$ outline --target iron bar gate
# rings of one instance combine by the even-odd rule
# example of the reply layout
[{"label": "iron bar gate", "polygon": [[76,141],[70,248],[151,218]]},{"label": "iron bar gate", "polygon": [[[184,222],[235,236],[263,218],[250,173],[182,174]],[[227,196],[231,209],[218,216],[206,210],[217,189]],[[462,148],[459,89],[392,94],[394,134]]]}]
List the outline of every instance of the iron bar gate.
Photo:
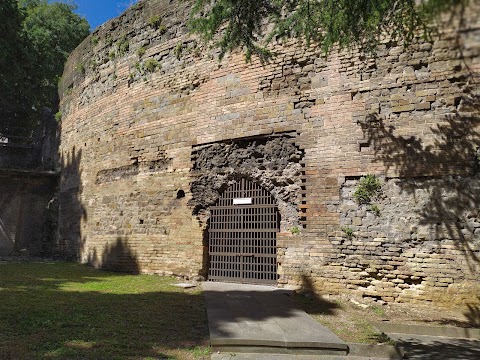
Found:
[{"label": "iron bar gate", "polygon": [[228,281],[248,283],[276,284],[277,280],[276,243],[276,235],[279,225],[278,209],[274,199],[267,191],[251,181],[242,179],[226,190],[215,206],[210,207],[211,213],[209,232],[209,257],[210,261],[209,276],[209,281]]}]

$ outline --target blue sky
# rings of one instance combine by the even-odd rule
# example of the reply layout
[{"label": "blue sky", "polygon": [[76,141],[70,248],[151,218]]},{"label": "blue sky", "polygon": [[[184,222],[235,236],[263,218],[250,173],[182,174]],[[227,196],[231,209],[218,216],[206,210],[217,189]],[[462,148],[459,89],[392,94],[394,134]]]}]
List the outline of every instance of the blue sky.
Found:
[{"label": "blue sky", "polygon": [[78,7],[78,8],[75,12],[80,15],[86,17],[86,18],[90,24],[92,31],[97,27],[105,22],[110,19],[118,16],[127,8],[132,4],[136,2],[135,0],[74,0]]}]

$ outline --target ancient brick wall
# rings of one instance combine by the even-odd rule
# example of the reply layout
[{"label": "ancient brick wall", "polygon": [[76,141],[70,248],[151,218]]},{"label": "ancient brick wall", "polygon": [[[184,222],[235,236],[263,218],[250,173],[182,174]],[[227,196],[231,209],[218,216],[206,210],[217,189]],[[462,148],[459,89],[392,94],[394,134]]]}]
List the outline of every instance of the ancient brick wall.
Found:
[{"label": "ancient brick wall", "polygon": [[11,127],[0,124],[0,168],[5,169],[17,169],[43,171],[55,171],[58,163],[58,136],[57,132],[58,124],[48,108],[44,110],[36,127],[32,128],[22,127]]},{"label": "ancient brick wall", "polygon": [[56,253],[56,224],[57,220],[56,204],[54,198],[55,191],[58,184],[58,174],[51,172],[43,172],[45,173],[0,169],[0,257],[14,258],[19,257],[53,257]]},{"label": "ancient brick wall", "polygon": [[475,288],[468,285],[478,283],[478,247],[480,243],[480,217],[478,211],[480,200],[480,184],[477,177],[449,176],[440,178],[424,177],[401,179],[380,179],[381,187],[372,204],[359,204],[354,200],[359,184],[359,180],[346,180],[341,189],[340,201],[329,206],[336,207],[340,204],[341,216],[340,222],[342,234],[330,235],[330,240],[340,252],[342,261],[334,264],[337,268],[336,275],[331,274],[350,288],[361,292],[363,296],[392,301],[431,300],[461,302],[468,302],[470,296],[475,293]]},{"label": "ancient brick wall", "polygon": [[57,133],[57,123],[51,114],[45,109],[42,120],[36,129],[0,126],[0,257],[13,258],[51,257],[56,255],[56,231],[58,214],[57,209],[56,194],[59,175],[56,168],[58,140]]},{"label": "ancient brick wall", "polygon": [[[206,256],[208,209],[229,182],[242,176],[253,180],[270,190],[279,204],[282,220],[278,241],[279,284],[297,285],[308,281],[318,292],[345,292],[386,301],[437,301],[460,302],[477,301],[479,272],[478,189],[479,106],[478,77],[480,70],[480,27],[477,2],[472,2],[461,23],[457,20],[443,25],[439,38],[431,42],[417,38],[408,48],[385,40],[374,57],[357,50],[334,52],[326,59],[316,50],[293,42],[275,45],[278,55],[268,64],[246,63],[241,53],[230,54],[220,63],[215,54],[187,33],[188,2],[144,1],[96,30],[69,58],[61,86],[62,129],[60,150],[63,166],[60,202],[60,240],[65,252],[86,262],[119,270],[172,274],[190,277],[205,276],[208,263]],[[379,216],[353,201],[352,194],[361,176],[372,173],[381,178],[383,197],[378,199]],[[354,235],[350,237],[341,229],[349,226]],[[300,235],[292,229],[301,226]]]}]

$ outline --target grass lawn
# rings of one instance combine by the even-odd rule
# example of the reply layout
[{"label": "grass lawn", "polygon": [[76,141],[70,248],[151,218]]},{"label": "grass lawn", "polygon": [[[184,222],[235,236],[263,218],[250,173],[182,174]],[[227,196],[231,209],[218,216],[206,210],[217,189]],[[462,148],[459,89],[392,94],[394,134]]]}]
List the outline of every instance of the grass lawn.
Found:
[{"label": "grass lawn", "polygon": [[300,293],[294,297],[296,303],[316,320],[331,330],[340,338],[346,342],[353,343],[365,343],[374,344],[387,342],[388,338],[377,332],[370,322],[371,321],[380,320],[383,314],[383,309],[377,307],[366,309],[359,309],[346,301],[338,299],[333,299],[327,300],[320,297],[311,296],[306,297]]},{"label": "grass lawn", "polygon": [[392,303],[384,306],[372,304],[361,306],[355,304],[346,296],[330,296],[326,297],[300,294],[296,294],[294,298],[298,306],[299,306],[316,320],[334,332],[338,337],[347,342],[369,343],[373,344],[378,343],[390,342],[388,338],[377,331],[372,324],[372,322],[388,321],[392,323],[441,326],[441,325],[467,327],[479,327],[475,323],[475,314],[478,308],[474,306],[468,307],[455,306],[451,308],[441,308],[427,304]]},{"label": "grass lawn", "polygon": [[7,263],[0,263],[0,359],[146,359],[196,359],[209,358],[207,317],[203,295],[199,289],[185,290],[171,285],[177,281],[173,278],[143,275],[128,275],[101,271],[74,263]]}]

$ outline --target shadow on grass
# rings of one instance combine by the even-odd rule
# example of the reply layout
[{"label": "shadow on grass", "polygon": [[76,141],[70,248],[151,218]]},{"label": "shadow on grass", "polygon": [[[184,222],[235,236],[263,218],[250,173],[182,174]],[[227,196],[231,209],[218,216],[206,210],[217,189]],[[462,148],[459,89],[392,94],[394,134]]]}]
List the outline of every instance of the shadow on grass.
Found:
[{"label": "shadow on grass", "polygon": [[[463,315],[465,316],[465,320],[449,319],[443,319],[439,321],[431,321],[441,325],[454,326],[464,328],[480,328],[480,305],[476,304],[466,304],[466,310],[464,310]],[[480,296],[476,297],[479,304],[480,302]]]},{"label": "shadow on grass", "polygon": [[[480,305],[476,304],[477,305],[469,304],[467,306],[467,311],[464,312],[465,317],[467,318],[470,325],[471,326],[475,327],[480,328]],[[477,297],[479,302],[480,304],[480,296]]]},{"label": "shadow on grass", "polygon": [[[77,264],[43,264],[9,263],[0,265],[0,358],[4,360],[13,359],[137,359],[189,358],[194,348],[208,345],[208,333],[204,299],[201,292],[178,289],[170,285],[171,279],[149,276],[133,276],[103,272]],[[178,356],[174,354],[182,349]]]},{"label": "shadow on grass", "polygon": [[398,345],[404,348],[409,359],[436,360],[476,360],[480,358],[480,340],[452,339],[445,338],[441,341],[425,341],[417,339],[405,339],[397,342]]}]

